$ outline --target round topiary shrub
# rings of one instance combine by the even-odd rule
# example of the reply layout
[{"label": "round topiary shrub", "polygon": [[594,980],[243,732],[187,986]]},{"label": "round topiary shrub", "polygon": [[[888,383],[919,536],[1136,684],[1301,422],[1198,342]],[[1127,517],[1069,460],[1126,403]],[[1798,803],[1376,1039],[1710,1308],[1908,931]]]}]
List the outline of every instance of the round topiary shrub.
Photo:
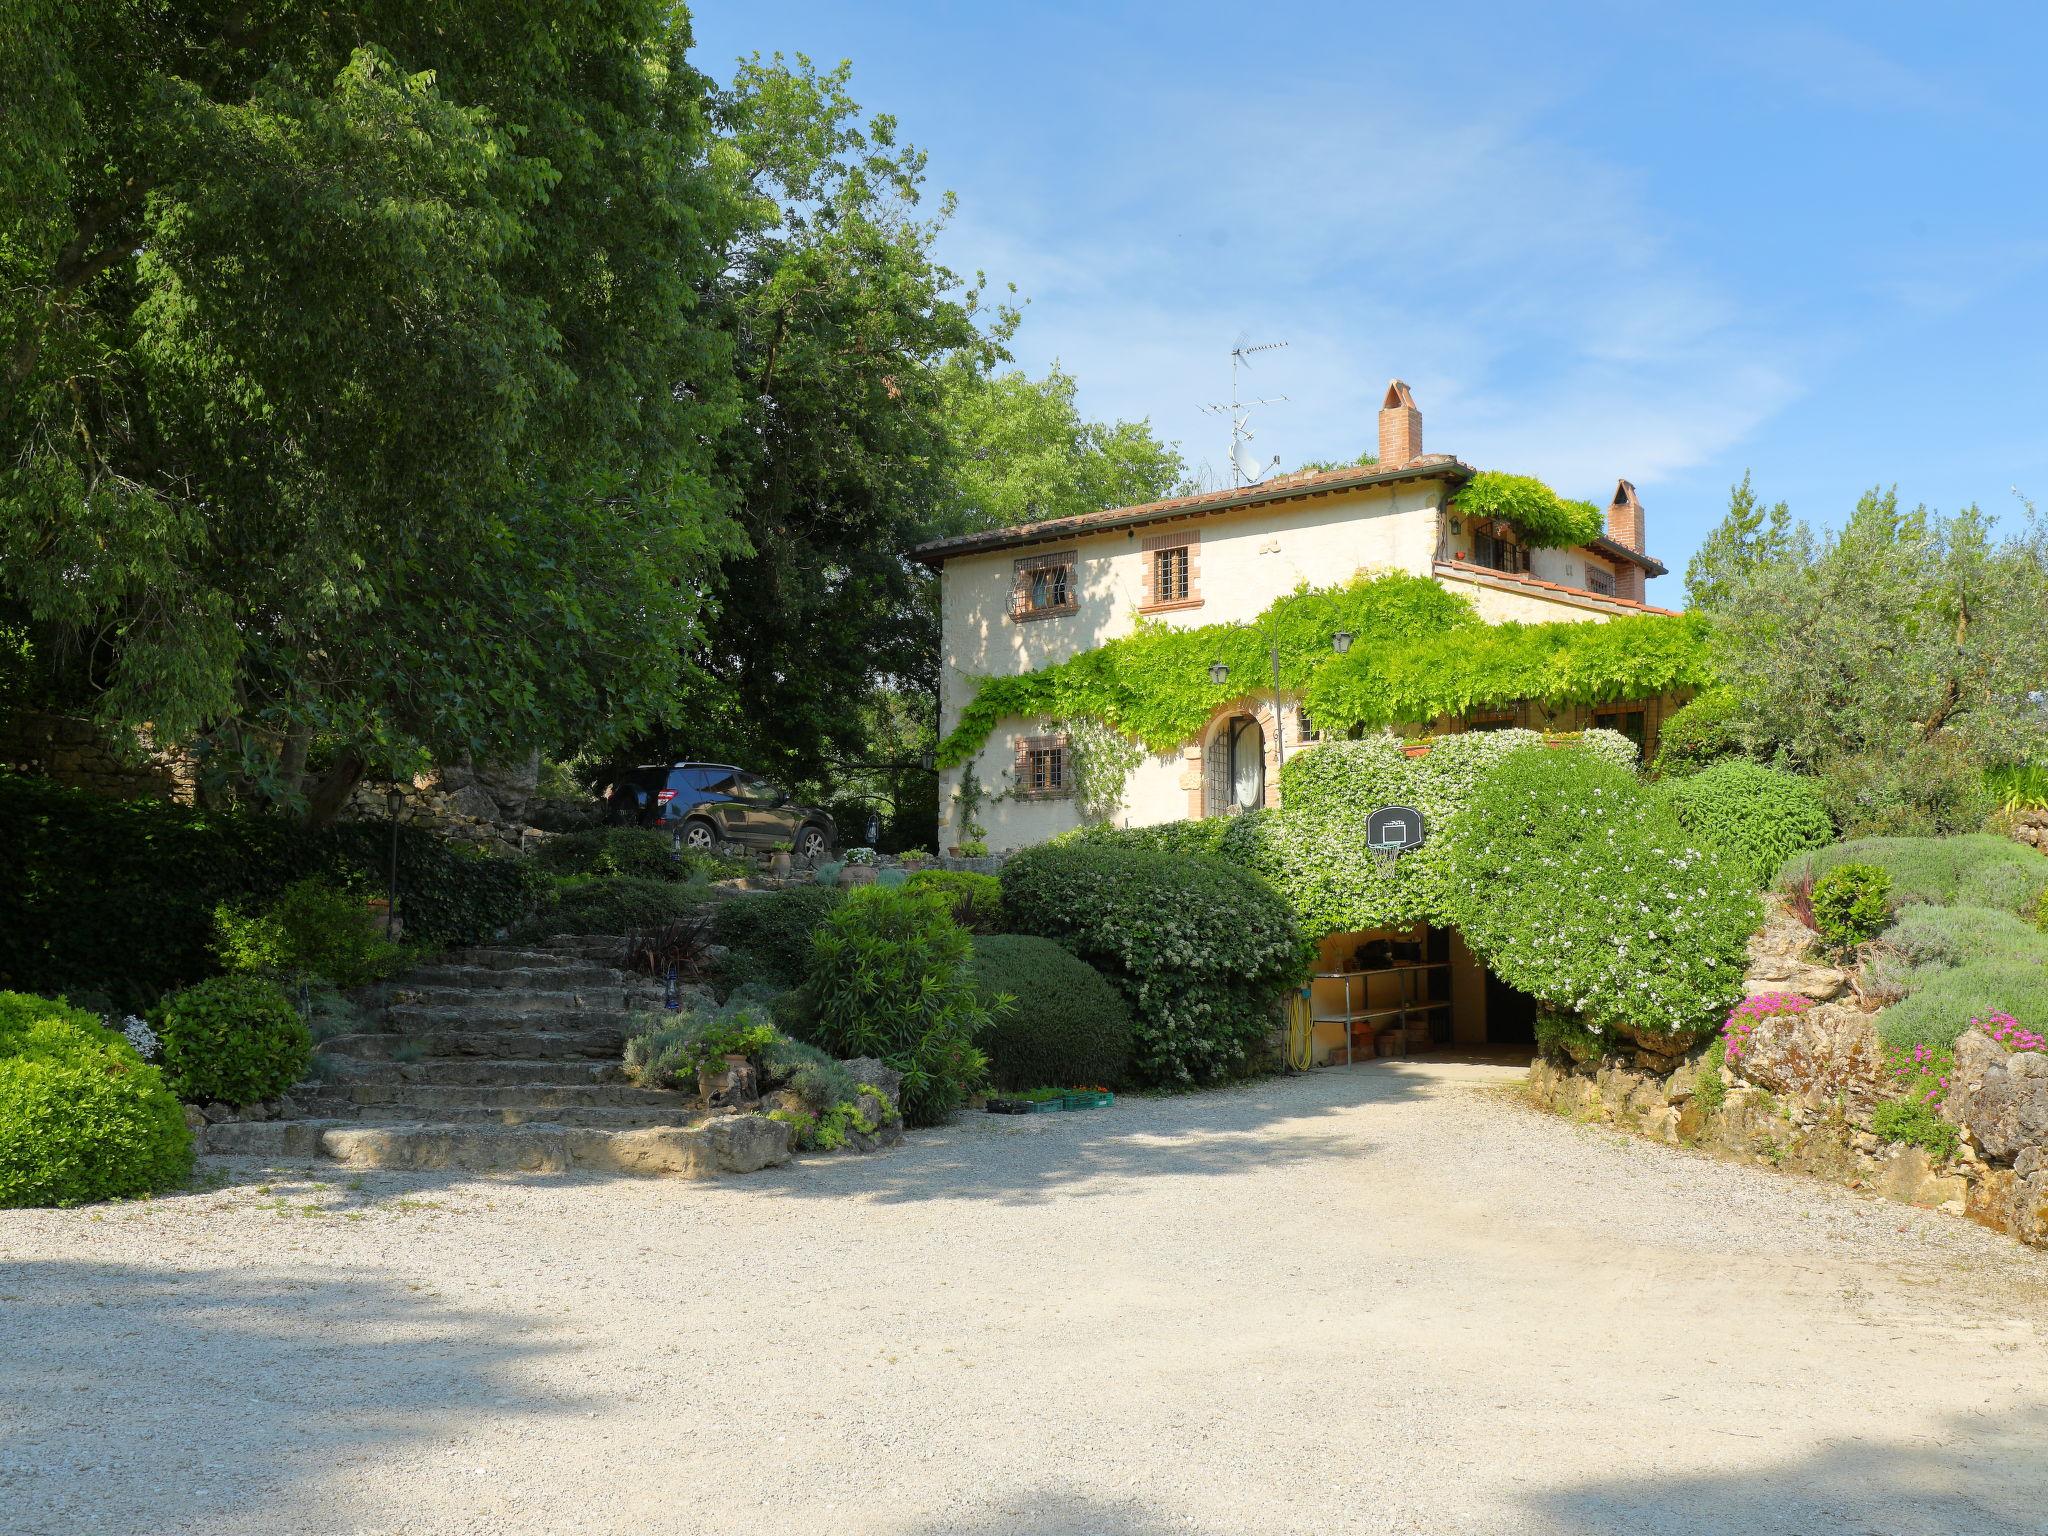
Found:
[{"label": "round topiary shrub", "polygon": [[[991,1080],[1002,1089],[1026,1089],[1044,1086],[1121,1086],[1128,1072],[1132,1046],[1132,1021],[1124,999],[1097,970],[1049,939],[1004,933],[974,939],[972,963],[979,992],[995,1018],[979,1042],[989,1059]],[[994,1006],[1000,994],[1014,1000],[1007,1009]]]},{"label": "round topiary shrub", "polygon": [[0,1207],[69,1205],[150,1194],[179,1184],[191,1170],[192,1145],[182,1110],[157,1068],[146,1065],[122,1036],[102,1026],[94,1016],[56,1001],[17,993],[0,993]]},{"label": "round topiary shrub", "polygon": [[1106,843],[1081,842],[1024,849],[1005,864],[1002,880],[1006,904],[1017,930],[1057,940],[1101,971],[1130,1002],[1134,1023],[1134,1075],[1143,1083],[1200,1084],[1242,1074],[1260,1065],[1284,996],[1306,975],[1313,952],[1288,905],[1262,878],[1210,854],[1170,855]]},{"label": "round topiary shrub", "polygon": [[208,980],[166,997],[149,1016],[162,1043],[164,1075],[176,1095],[187,1102],[216,1101],[239,1106],[275,1097],[303,1078],[310,1064],[313,1047],[310,1032],[284,993],[272,982],[257,977],[231,976]]},{"label": "round topiary shrub", "polygon": [[1769,885],[1784,864],[1798,853],[1826,845],[1833,838],[1833,827],[1819,786],[1812,780],[1747,762],[1731,760],[1712,764],[1689,777],[1667,781],[1663,790],[1687,831],[1745,865],[1758,889]]},{"label": "round topiary shrub", "polygon": [[1741,992],[1748,938],[1762,919],[1747,870],[1688,834],[1664,799],[1623,766],[1583,749],[1528,748],[1509,755],[1482,783],[1444,831],[1439,856],[1447,872],[1449,918],[1475,952],[1501,980],[1599,1031],[1618,1030],[1645,1044],[1695,1039],[1716,1028]]},{"label": "round topiary shrub", "polygon": [[624,935],[657,928],[696,912],[700,898],[688,886],[666,880],[630,875],[587,875],[562,878],[557,884],[552,901],[525,925],[525,931],[537,936],[559,934]]},{"label": "round topiary shrub", "polygon": [[757,982],[782,989],[800,985],[810,968],[812,936],[847,897],[837,886],[798,886],[763,894],[750,894],[725,900],[713,909],[711,937],[730,951],[720,970],[728,986]]},{"label": "round topiary shrub", "polygon": [[969,967],[969,935],[950,919],[944,894],[877,886],[857,890],[836,908],[812,937],[812,969],[802,990],[810,1012],[802,1024],[809,1042],[843,1059],[875,1057],[902,1074],[901,1105],[906,1123],[929,1126],[943,1121],[983,1079],[987,1061],[975,1043],[991,1022]]},{"label": "round topiary shrub", "polygon": [[1830,944],[1844,949],[1870,940],[1885,928],[1890,919],[1893,882],[1887,869],[1873,864],[1845,864],[1833,868],[1814,881],[1810,898],[1817,932]]}]

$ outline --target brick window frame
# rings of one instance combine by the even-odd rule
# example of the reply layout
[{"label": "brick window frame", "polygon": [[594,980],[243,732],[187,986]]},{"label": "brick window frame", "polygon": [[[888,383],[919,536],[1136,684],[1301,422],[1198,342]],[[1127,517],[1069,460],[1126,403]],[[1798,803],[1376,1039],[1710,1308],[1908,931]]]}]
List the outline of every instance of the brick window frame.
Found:
[{"label": "brick window frame", "polygon": [[1049,799],[1069,797],[1073,792],[1069,737],[1063,733],[1017,737],[1015,744],[1012,797],[1022,799]]},{"label": "brick window frame", "polygon": [[[1141,583],[1139,610],[1147,613],[1195,608],[1202,605],[1200,582],[1201,537],[1198,530],[1145,536],[1141,545]],[[1165,587],[1161,576],[1171,576],[1173,587]],[[1169,591],[1178,595],[1163,595]]]},{"label": "brick window frame", "polygon": [[[1016,559],[1014,563],[1009,619],[1020,622],[1040,620],[1077,612],[1076,575],[1077,553],[1070,549]],[[1032,596],[1041,573],[1049,577],[1046,587],[1050,601],[1034,606]]]}]

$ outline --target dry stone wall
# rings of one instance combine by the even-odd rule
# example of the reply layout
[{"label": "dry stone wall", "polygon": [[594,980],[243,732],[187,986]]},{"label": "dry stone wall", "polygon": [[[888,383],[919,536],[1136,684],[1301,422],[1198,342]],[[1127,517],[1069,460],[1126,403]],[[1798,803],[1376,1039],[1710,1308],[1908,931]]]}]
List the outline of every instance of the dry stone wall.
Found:
[{"label": "dry stone wall", "polygon": [[1825,1179],[1973,1219],[2035,1245],[2048,1246],[2048,1052],[2010,1052],[1980,1032],[1967,1032],[1957,1044],[1957,1066],[1941,1113],[1959,1127],[1960,1143],[1954,1159],[1936,1160],[1920,1147],[1886,1142],[1872,1130],[1872,1114],[1899,1091],[1875,1028],[1876,1016],[1858,1004],[1849,975],[1813,955],[1811,933],[1779,907],[1751,944],[1747,992],[1800,992],[1818,1006],[1756,1023],[1736,1061],[1723,1065],[1704,1047],[1674,1068],[1658,1054],[1629,1049],[1582,1064],[1541,1059],[1530,1069],[1529,1092],[1537,1104],[1585,1121],[1610,1124],[1662,1141]]}]

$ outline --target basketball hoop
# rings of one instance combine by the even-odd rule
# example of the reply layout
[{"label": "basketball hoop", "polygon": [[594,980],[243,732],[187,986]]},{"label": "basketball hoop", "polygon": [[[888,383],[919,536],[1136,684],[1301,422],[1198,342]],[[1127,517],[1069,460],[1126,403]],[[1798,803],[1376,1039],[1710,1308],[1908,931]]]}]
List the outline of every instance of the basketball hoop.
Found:
[{"label": "basketball hoop", "polygon": [[1426,836],[1425,822],[1420,812],[1411,807],[1385,806],[1370,812],[1366,822],[1366,847],[1378,875],[1383,879],[1393,876],[1400,854],[1421,846]]},{"label": "basketball hoop", "polygon": [[1403,849],[1398,843],[1382,846],[1373,846],[1368,849],[1379,877],[1386,878],[1393,874]]}]

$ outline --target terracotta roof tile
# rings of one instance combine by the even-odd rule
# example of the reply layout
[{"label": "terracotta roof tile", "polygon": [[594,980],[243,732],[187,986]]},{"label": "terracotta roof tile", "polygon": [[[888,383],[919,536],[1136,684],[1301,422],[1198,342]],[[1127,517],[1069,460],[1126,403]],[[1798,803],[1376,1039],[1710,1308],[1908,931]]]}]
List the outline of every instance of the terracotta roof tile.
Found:
[{"label": "terracotta roof tile", "polygon": [[1601,594],[1548,581],[1523,573],[1511,573],[1463,563],[1438,561],[1433,567],[1438,574],[1471,580],[1479,584],[1509,584],[1534,588],[1565,595],[1587,605],[1608,606],[1631,613],[1677,616],[1679,611],[1605,594]]}]

